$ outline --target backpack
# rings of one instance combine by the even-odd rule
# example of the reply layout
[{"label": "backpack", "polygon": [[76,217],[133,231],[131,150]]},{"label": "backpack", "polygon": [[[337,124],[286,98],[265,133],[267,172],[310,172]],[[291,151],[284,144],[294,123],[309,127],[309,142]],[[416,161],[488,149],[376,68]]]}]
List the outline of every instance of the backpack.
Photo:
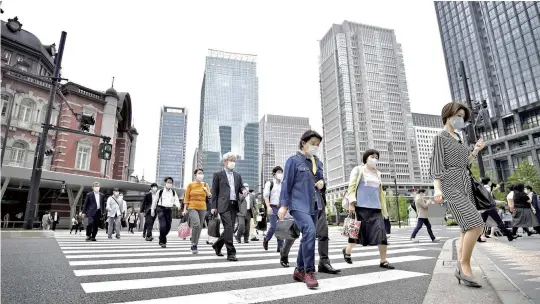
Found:
[{"label": "backpack", "polygon": [[[164,189],[160,189],[159,191],[158,198],[158,202],[161,201],[162,194]],[[177,195],[174,189],[171,189],[173,193],[173,197],[175,197]]]}]

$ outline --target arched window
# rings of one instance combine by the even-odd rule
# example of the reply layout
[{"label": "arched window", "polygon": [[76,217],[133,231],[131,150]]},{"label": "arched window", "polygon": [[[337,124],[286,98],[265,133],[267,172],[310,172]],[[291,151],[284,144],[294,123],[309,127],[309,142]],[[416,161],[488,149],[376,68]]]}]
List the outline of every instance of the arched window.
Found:
[{"label": "arched window", "polygon": [[25,143],[18,141],[19,142],[15,142],[12,146],[11,155],[11,160],[13,164],[19,166],[23,166],[26,159],[27,147]]},{"label": "arched window", "polygon": [[26,99],[22,101],[19,108],[19,112],[18,119],[26,123],[29,123],[31,118],[33,104],[31,100]]}]

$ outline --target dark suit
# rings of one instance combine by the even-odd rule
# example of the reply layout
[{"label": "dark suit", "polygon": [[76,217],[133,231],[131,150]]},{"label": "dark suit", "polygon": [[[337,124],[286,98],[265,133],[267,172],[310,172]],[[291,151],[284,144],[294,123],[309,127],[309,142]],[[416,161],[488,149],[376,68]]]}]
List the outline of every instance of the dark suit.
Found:
[{"label": "dark suit", "polygon": [[250,209],[247,208],[247,197],[242,197],[240,201],[238,216],[238,224],[237,241],[240,241],[243,235],[246,243],[249,239],[250,227],[250,223],[253,216],[252,210],[256,209],[255,195],[251,193],[247,196],[249,196],[250,200]]},{"label": "dark suit", "polygon": [[94,192],[90,192],[86,195],[85,199],[82,212],[86,215],[88,219],[87,232],[86,234],[88,238],[92,238],[95,239],[97,233],[103,210],[105,210],[105,195],[100,192],[99,194],[100,206],[98,210]]},{"label": "dark suit", "polygon": [[152,192],[150,192],[145,195],[141,208],[141,213],[145,213],[145,218],[143,230],[143,237],[151,238],[152,236],[152,230],[154,225],[155,217],[156,216],[152,217],[151,214],[152,196]]},{"label": "dark suit", "polygon": [[216,242],[214,245],[217,251],[220,251],[225,244],[229,256],[237,254],[233,244],[234,225],[238,209],[238,203],[242,197],[243,183],[240,174],[233,171],[235,195],[236,200],[231,200],[230,193],[231,189],[226,171],[222,170],[213,174],[212,194],[211,203],[212,209],[216,209],[220,216],[224,228],[224,232]]}]

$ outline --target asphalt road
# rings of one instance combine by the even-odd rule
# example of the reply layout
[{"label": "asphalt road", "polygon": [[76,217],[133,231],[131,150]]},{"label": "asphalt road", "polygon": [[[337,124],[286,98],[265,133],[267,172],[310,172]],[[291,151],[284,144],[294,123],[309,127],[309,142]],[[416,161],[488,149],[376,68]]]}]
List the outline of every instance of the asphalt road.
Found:
[{"label": "asphalt road", "polygon": [[[291,279],[299,241],[295,243],[290,256],[291,268],[282,268],[279,263],[279,255],[276,251],[276,242],[272,240],[268,251],[264,251],[261,241],[247,244],[236,244],[238,262],[227,262],[224,257],[217,257],[210,246],[205,244],[206,234],[204,230],[198,255],[191,255],[189,241],[178,240],[175,232],[171,232],[167,249],[161,249],[156,240],[147,243],[139,233],[129,236],[124,230],[120,240],[108,240],[102,230],[98,232],[98,242],[85,242],[82,235],[70,235],[68,231],[56,231],[56,239],[17,239],[2,243],[2,303],[126,303],[208,303],[217,299],[219,303],[360,303],[421,303],[427,290],[435,264],[445,238],[439,243],[432,243],[424,230],[417,237],[419,244],[409,242],[410,228],[392,230],[387,260],[395,266],[395,270],[380,269],[377,247],[357,247],[353,252],[353,265],[345,264],[341,252],[347,241],[340,233],[339,228],[331,228],[330,255],[334,267],[343,269],[340,275],[318,274],[320,286],[318,290],[308,290],[303,283],[296,283]],[[454,237],[459,233],[455,230],[436,230],[437,237]]]}]

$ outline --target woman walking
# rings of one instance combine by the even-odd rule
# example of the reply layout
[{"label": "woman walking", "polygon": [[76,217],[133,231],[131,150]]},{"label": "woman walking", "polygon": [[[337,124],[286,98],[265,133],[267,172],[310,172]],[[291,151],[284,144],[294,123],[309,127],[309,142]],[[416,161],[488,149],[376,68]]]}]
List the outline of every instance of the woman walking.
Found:
[{"label": "woman walking", "polygon": [[434,187],[435,191],[434,200],[439,203],[447,202],[453,216],[461,229],[460,247],[458,251],[459,259],[455,273],[458,283],[464,282],[467,287],[482,287],[474,279],[470,263],[473,250],[477,240],[483,230],[484,223],[477,209],[476,209],[469,166],[476,158],[478,153],[485,147],[482,139],[478,140],[473,151],[469,152],[468,148],[462,141],[461,137],[456,132],[465,128],[465,122],[470,118],[470,109],[463,104],[455,102],[450,102],[443,107],[441,115],[444,128],[442,132],[434,137],[430,172],[434,179]]},{"label": "woman walking", "polygon": [[350,203],[349,210],[349,214],[356,214],[356,220],[361,222],[359,235],[357,239],[349,238],[347,247],[342,250],[344,258],[347,263],[352,264],[351,252],[357,243],[363,246],[378,246],[380,258],[380,262],[379,267],[387,269],[394,269],[394,266],[389,263],[386,258],[388,241],[384,220],[388,215],[385,196],[382,186],[381,174],[376,168],[379,157],[379,151],[372,149],[368,149],[363,156],[363,165],[355,167],[351,173],[347,194]]},{"label": "woman walking", "polygon": [[132,234],[134,234],[133,228],[134,229],[136,224],[135,224],[137,219],[135,211],[132,211],[128,219],[129,226],[129,230],[128,231]]},{"label": "woman walking", "polygon": [[315,275],[315,251],[316,225],[318,217],[318,213],[322,208],[322,200],[319,192],[324,186],[323,165],[321,161],[316,157],[322,137],[316,131],[309,130],[302,135],[299,146],[300,150],[296,155],[292,156],[286,161],[281,189],[278,216],[282,221],[289,210],[297,226],[301,232],[302,237],[298,252],[296,266],[293,275],[293,279],[297,281],[304,282],[308,288],[315,288],[319,286],[318,282]]},{"label": "woman walking", "polygon": [[207,211],[207,198],[211,198],[211,191],[207,183],[203,182],[204,178],[204,172],[201,168],[194,170],[194,174],[195,180],[187,186],[185,193],[183,214],[184,216],[188,215],[191,229],[192,229],[191,244],[191,250],[193,254],[198,254],[198,248],[197,248],[200,236]]},{"label": "woman walking", "polygon": [[532,210],[531,199],[525,192],[525,188],[524,184],[519,183],[514,186],[514,191],[512,203],[509,207],[510,207],[510,212],[512,212],[512,231],[514,235],[517,233],[518,227],[522,227],[523,231],[527,233],[529,237],[533,234],[528,227],[533,227],[540,234],[540,226],[535,215]]}]

